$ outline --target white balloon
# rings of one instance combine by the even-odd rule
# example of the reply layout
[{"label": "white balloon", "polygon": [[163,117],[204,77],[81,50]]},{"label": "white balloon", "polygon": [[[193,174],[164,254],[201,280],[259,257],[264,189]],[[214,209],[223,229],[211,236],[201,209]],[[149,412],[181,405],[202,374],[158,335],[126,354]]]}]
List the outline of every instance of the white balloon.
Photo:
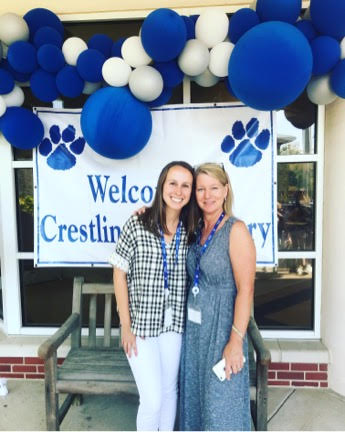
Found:
[{"label": "white balloon", "polygon": [[345,37],[341,40],[340,44],[341,52],[340,59],[344,59],[345,57]]},{"label": "white balloon", "polygon": [[107,59],[103,65],[102,70],[102,74],[104,79],[109,85],[117,87],[121,87],[127,85],[129,81],[129,77],[131,73],[132,69],[122,58],[118,57],[114,57]]},{"label": "white balloon", "polygon": [[0,38],[7,46],[17,41],[27,41],[29,38],[29,28],[26,22],[23,18],[18,15],[14,13],[7,13],[0,16]]},{"label": "white balloon", "polygon": [[307,93],[309,98],[314,104],[321,105],[326,105],[332,103],[338,96],[332,91],[330,83],[330,75],[329,74],[316,77],[312,77],[307,87]]},{"label": "white balloon", "polygon": [[16,106],[21,106],[24,102],[25,96],[23,90],[17,85],[15,85],[13,89],[10,93],[4,94],[3,93],[2,97],[5,102],[7,107]]},{"label": "white balloon", "polygon": [[195,34],[196,38],[204,43],[209,48],[211,48],[223,41],[224,41],[227,36],[229,27],[229,20],[225,12],[218,9],[207,9],[201,13],[196,22],[195,29]]},{"label": "white balloon", "polygon": [[135,68],[138,67],[148,65],[152,60],[145,51],[139,36],[133,36],[126,39],[123,44],[121,48],[121,54],[126,63]]},{"label": "white balloon", "polygon": [[129,80],[129,87],[134,96],[140,100],[146,102],[152,101],[159,97],[163,89],[163,79],[160,73],[154,68],[150,66],[142,66],[132,71]]},{"label": "white balloon", "polygon": [[85,94],[89,95],[93,93],[101,87],[102,83],[103,82],[91,82],[85,81],[84,87],[82,93]]},{"label": "white balloon", "polygon": [[5,102],[2,96],[0,94],[0,117],[4,115],[6,111],[7,107]]},{"label": "white balloon", "polygon": [[218,77],[224,77],[228,75],[228,66],[231,54],[234,47],[234,44],[230,42],[221,42],[211,49],[210,53],[210,57],[209,68],[212,74]]},{"label": "white balloon", "polygon": [[82,39],[78,37],[71,37],[67,39],[66,39],[62,46],[62,52],[64,56],[65,60],[68,65],[76,66],[77,60],[81,52],[85,51],[88,47],[85,41]]},{"label": "white balloon", "polygon": [[187,41],[187,42],[182,52],[178,58],[178,64],[181,70],[187,75],[191,76],[195,76],[199,75],[205,71],[208,65],[210,56],[208,49],[204,43],[196,39],[191,39]]},{"label": "white balloon", "polygon": [[210,87],[218,83],[219,79],[220,78],[214,75],[210,72],[209,68],[207,68],[203,73],[193,78],[193,79],[199,86],[204,87]]}]

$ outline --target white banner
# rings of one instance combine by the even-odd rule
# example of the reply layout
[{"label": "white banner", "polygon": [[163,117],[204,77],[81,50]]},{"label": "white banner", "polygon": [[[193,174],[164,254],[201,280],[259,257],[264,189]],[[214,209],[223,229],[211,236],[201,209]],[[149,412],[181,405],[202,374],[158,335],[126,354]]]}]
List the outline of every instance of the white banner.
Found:
[{"label": "white banner", "polygon": [[35,110],[45,127],[44,139],[35,153],[35,266],[106,266],[108,258],[114,248],[124,223],[134,210],[144,205],[149,205],[153,197],[158,176],[163,166],[174,160],[184,160],[194,166],[207,161],[222,162],[230,177],[234,193],[234,214],[246,222],[256,245],[258,266],[274,266],[277,260],[275,223],[276,213],[275,190],[276,178],[274,157],[275,153],[275,126],[272,112],[256,111],[239,104],[194,104],[188,105],[172,105],[152,110],[153,130],[148,144],[137,156],[124,160],[114,160],[102,157],[93,151],[84,141],[80,127],[80,110],[64,110],[41,108]]}]

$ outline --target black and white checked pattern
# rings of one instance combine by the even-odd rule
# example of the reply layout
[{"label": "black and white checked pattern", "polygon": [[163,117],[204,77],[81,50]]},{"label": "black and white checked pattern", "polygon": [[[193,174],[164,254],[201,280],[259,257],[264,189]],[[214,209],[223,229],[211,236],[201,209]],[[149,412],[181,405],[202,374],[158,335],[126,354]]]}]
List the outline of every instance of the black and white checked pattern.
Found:
[{"label": "black and white checked pattern", "polygon": [[[146,230],[136,216],[132,216],[125,224],[114,252],[110,258],[110,262],[127,273],[127,279],[129,295],[129,301],[132,330],[135,335],[143,337],[155,337],[164,332],[171,331],[182,333],[184,329],[185,300],[187,279],[186,266],[187,244],[186,232],[183,225],[181,231],[181,239],[178,256],[178,261],[175,265],[176,235],[170,243],[166,245],[169,276],[169,287],[170,291],[168,303],[165,305],[163,264],[160,239],[150,232]],[[164,329],[164,311],[167,306],[172,306],[172,325]]]}]

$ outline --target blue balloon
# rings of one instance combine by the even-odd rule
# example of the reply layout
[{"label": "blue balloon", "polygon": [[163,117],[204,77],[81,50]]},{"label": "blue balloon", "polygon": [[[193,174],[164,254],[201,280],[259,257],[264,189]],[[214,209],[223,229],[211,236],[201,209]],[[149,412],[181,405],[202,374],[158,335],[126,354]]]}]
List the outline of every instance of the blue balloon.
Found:
[{"label": "blue balloon", "polygon": [[13,89],[15,84],[14,80],[12,76],[8,71],[4,69],[0,69],[0,94],[5,94],[10,93]]},{"label": "blue balloon", "polygon": [[104,55],[106,59],[110,57],[113,44],[113,41],[108,35],[104,34],[95,34],[89,39],[87,44],[89,49],[94,49],[99,51]]},{"label": "blue balloon", "polygon": [[11,74],[15,81],[22,82],[27,82],[30,78],[31,73],[24,73],[18,72],[13,69],[9,63],[7,59],[3,59],[1,63],[1,67],[6,70]]},{"label": "blue balloon", "polygon": [[38,69],[31,75],[30,82],[31,91],[36,97],[42,101],[47,102],[51,102],[59,97],[59,93],[58,89],[56,85],[56,76],[42,69]]},{"label": "blue balloon", "polygon": [[333,90],[337,95],[338,96],[342,98],[345,98],[345,59],[341,60],[341,62],[340,60],[331,73],[330,79],[330,83]]},{"label": "blue balloon", "polygon": [[168,61],[177,57],[183,49],[186,43],[187,33],[186,27],[183,18],[174,11],[166,8],[160,8],[150,13],[144,20],[141,31],[141,38],[144,49],[150,57],[157,61]]},{"label": "blue balloon", "polygon": [[124,37],[122,37],[113,43],[111,51],[111,56],[114,57],[118,57],[122,58],[121,51],[122,46],[124,42],[127,39]]},{"label": "blue balloon", "polygon": [[335,39],[331,37],[327,36],[320,36],[311,41],[311,46],[313,57],[313,71],[312,71],[314,75],[323,75],[329,72],[336,64],[340,58],[341,51],[339,42]]},{"label": "blue balloon", "polygon": [[39,29],[38,29],[34,36],[33,40],[34,44],[37,49],[43,45],[47,44],[51,44],[61,48],[63,40],[61,34],[55,29],[52,27],[46,26]]},{"label": "blue balloon", "polygon": [[54,45],[50,44],[46,44],[41,46],[38,50],[37,55],[37,61],[41,68],[50,73],[56,73],[64,67],[65,63],[65,59],[61,49]]},{"label": "blue balloon", "polygon": [[345,2],[342,0],[312,0],[310,4],[310,12],[312,21],[314,26],[319,33],[333,37],[338,40],[342,39],[345,35]]},{"label": "blue balloon", "polygon": [[147,103],[148,106],[152,108],[161,106],[167,104],[172,96],[173,88],[165,87],[164,86],[162,93],[154,100]]},{"label": "blue balloon", "polygon": [[295,100],[302,92],[310,79],[312,70],[312,52],[308,42],[301,32],[292,25],[283,22],[273,21],[257,25],[243,35],[236,44],[232,52],[229,63],[229,80],[235,94],[240,100],[249,106],[261,110],[273,110],[282,108]]},{"label": "blue balloon", "polygon": [[186,38],[187,40],[194,39],[195,39],[195,21],[189,17],[185,16],[182,16],[183,19],[185,23],[187,33]]},{"label": "blue balloon", "polygon": [[81,77],[85,80],[91,82],[99,82],[103,80],[102,71],[102,67],[106,59],[103,53],[95,49],[87,49],[81,53],[78,57],[77,62],[77,69]]},{"label": "blue balloon", "polygon": [[0,128],[7,141],[13,146],[19,149],[31,149],[39,145],[43,138],[44,132],[44,128],[40,119],[31,111],[25,108],[19,107],[8,107],[5,114],[0,119]]},{"label": "blue balloon", "polygon": [[229,38],[232,43],[236,44],[239,38],[247,31],[251,28],[260,23],[260,20],[256,12],[249,8],[242,8],[235,12],[232,16],[230,20],[229,29]]},{"label": "blue balloon", "polygon": [[311,21],[309,20],[301,19],[303,20],[300,20],[295,23],[295,27],[299,29],[309,41],[310,43],[317,35],[317,33]]},{"label": "blue balloon", "polygon": [[81,127],[84,137],[92,149],[103,156],[114,159],[123,159],[131,157],[140,152],[146,145],[150,137],[152,129],[152,121],[151,114],[148,107],[143,103],[137,100],[126,87],[107,87],[97,91],[91,95],[84,105],[81,115]]},{"label": "blue balloon", "polygon": [[27,12],[23,17],[27,23],[30,31],[30,40],[33,40],[34,36],[36,32],[39,28],[47,26],[55,28],[61,35],[63,38],[64,34],[64,28],[62,23],[55,13],[47,9],[43,8],[35,8]]},{"label": "blue balloon", "polygon": [[257,0],[256,11],[261,21],[280,21],[287,22],[292,24],[295,23],[301,11],[302,0]]},{"label": "blue balloon", "polygon": [[154,68],[159,71],[162,76],[165,87],[174,87],[180,84],[183,80],[184,74],[179,67],[176,61],[173,60],[168,62],[157,62],[153,64]]},{"label": "blue balloon", "polygon": [[16,41],[10,45],[8,50],[7,57],[8,61],[12,68],[18,72],[23,73],[31,73],[37,68],[36,51],[35,47],[31,43],[24,41]]},{"label": "blue balloon", "polygon": [[72,98],[77,97],[82,93],[85,83],[78,73],[76,66],[66,65],[59,71],[56,77],[56,84],[59,91],[64,96]]}]

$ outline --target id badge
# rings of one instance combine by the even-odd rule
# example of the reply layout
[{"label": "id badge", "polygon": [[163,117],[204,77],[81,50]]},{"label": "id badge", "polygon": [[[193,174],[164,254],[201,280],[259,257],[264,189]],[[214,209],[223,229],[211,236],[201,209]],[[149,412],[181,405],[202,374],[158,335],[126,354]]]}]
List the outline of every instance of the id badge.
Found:
[{"label": "id badge", "polygon": [[166,310],[165,308],[164,319],[164,326],[165,328],[171,326],[172,324],[172,308],[170,305]]},{"label": "id badge", "polygon": [[201,324],[201,311],[191,307],[188,307],[188,320],[196,324]]}]

